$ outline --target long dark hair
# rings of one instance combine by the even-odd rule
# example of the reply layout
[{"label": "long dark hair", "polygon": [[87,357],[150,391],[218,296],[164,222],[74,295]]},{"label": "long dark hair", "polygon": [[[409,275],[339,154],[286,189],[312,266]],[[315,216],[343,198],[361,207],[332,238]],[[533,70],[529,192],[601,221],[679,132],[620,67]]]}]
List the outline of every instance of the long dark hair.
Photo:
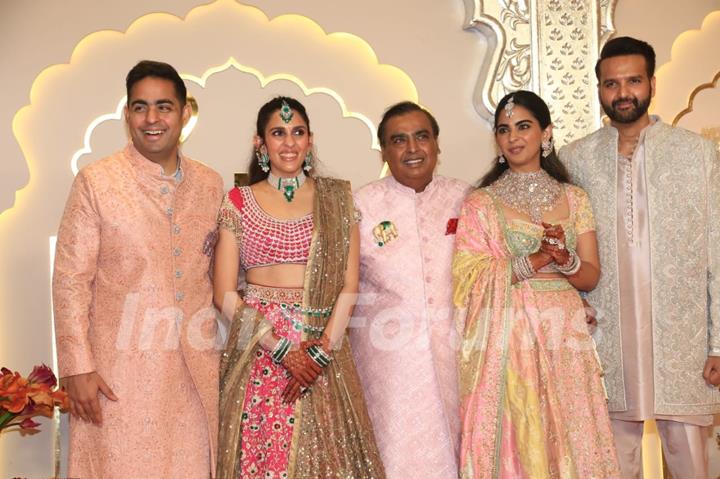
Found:
[{"label": "long dark hair", "polygon": [[[495,111],[494,120],[496,129],[500,114],[511,97],[515,105],[525,107],[539,123],[543,130],[551,124],[551,119],[549,109],[546,103],[538,95],[533,92],[524,90],[519,90],[505,95],[500,101]],[[566,168],[558,159],[554,146],[547,157],[540,156],[540,167],[561,183],[570,183],[569,176]],[[479,187],[483,187],[488,186],[497,180],[509,167],[507,162],[499,163],[499,157],[495,159],[493,167],[487,174],[483,176],[479,183]]]},{"label": "long dark hair", "polygon": [[[309,135],[310,131],[310,121],[305,108],[300,102],[290,97],[278,96],[269,101],[262,106],[258,112],[256,124],[256,135],[262,138],[264,144],[265,142],[265,129],[270,120],[272,114],[280,110],[283,102],[287,103],[289,107],[300,115],[306,123]],[[262,170],[257,160],[254,147],[251,156],[248,172],[250,185],[267,179],[269,173]]]}]

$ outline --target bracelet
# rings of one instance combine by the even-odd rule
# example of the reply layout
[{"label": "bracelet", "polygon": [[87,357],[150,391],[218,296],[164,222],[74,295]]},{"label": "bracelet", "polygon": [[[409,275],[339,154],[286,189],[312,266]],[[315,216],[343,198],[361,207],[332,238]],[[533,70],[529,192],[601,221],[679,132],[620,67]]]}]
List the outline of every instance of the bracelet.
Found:
[{"label": "bracelet", "polygon": [[329,365],[332,358],[318,345],[314,345],[307,348],[307,353],[314,362],[321,367],[324,368]]},{"label": "bracelet", "polygon": [[283,360],[290,350],[291,345],[291,341],[282,336],[276,344],[271,353],[271,356],[274,363],[278,364],[282,363]]},{"label": "bracelet", "polygon": [[571,276],[577,273],[581,266],[581,261],[578,255],[574,250],[568,249],[570,255],[569,259],[567,263],[563,265],[557,265],[556,267],[557,271],[567,276]]},{"label": "bracelet", "polygon": [[527,280],[533,277],[536,273],[536,272],[528,256],[523,256],[519,257],[513,257],[511,260],[511,268],[513,273],[518,281],[522,281]]}]

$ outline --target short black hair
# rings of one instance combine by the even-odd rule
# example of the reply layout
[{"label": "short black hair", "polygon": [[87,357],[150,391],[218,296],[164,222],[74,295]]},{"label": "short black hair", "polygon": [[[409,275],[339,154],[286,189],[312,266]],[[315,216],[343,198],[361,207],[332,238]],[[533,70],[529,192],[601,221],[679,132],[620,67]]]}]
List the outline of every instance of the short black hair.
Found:
[{"label": "short black hair", "polygon": [[173,83],[177,98],[182,106],[186,105],[187,90],[185,84],[175,68],[168,64],[163,62],[148,60],[142,60],[133,67],[128,73],[126,79],[126,83],[127,101],[130,102],[131,89],[137,83],[147,77],[152,77],[164,79]]},{"label": "short black hair", "polygon": [[656,56],[653,47],[647,42],[630,37],[625,36],[612,39],[605,44],[601,51],[600,56],[595,65],[595,71],[597,79],[600,80],[600,66],[602,61],[609,58],[628,55],[640,55],[645,58],[647,75],[651,79],[654,75],[656,63]]},{"label": "short black hair", "polygon": [[377,134],[378,139],[381,146],[385,146],[384,135],[387,122],[393,117],[403,115],[415,111],[419,111],[425,114],[430,122],[434,138],[437,139],[439,135],[439,126],[433,115],[427,110],[414,102],[408,101],[404,101],[393,105],[386,110],[378,127]]}]

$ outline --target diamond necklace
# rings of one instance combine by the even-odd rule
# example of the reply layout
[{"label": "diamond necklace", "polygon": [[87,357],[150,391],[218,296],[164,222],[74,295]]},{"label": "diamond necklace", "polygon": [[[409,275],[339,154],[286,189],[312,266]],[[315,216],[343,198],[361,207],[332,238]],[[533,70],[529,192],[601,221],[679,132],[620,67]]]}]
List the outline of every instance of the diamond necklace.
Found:
[{"label": "diamond necklace", "polygon": [[279,177],[275,176],[271,171],[268,175],[267,181],[271,186],[282,192],[287,202],[293,202],[295,191],[301,187],[306,180],[306,175],[301,171],[297,176],[289,178]]},{"label": "diamond necklace", "polygon": [[518,172],[508,169],[489,188],[506,206],[514,210],[527,214],[534,223],[540,224],[542,216],[545,212],[552,210],[557,203],[561,193],[561,183],[552,177],[543,169],[528,173]]}]

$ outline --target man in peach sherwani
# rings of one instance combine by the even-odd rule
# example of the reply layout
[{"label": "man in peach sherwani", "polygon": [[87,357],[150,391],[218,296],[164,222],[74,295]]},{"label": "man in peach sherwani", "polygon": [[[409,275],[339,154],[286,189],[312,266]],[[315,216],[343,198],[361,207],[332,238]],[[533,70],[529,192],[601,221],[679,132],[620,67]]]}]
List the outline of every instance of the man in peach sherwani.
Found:
[{"label": "man in peach sherwani", "polygon": [[180,131],[190,115],[185,86],[176,71],[165,63],[142,61],[128,73],[125,116],[132,141],[124,150],[83,168],[74,181],[59,230],[53,284],[53,295],[60,375],[71,401],[69,477],[102,478],[208,477],[213,474],[217,423],[218,355],[214,347],[216,328],[208,271],[214,236],[216,214],[224,192],[221,179],[215,171],[182,155],[178,149]]},{"label": "man in peach sherwani", "polygon": [[362,216],[360,225],[361,245],[360,296],[349,331],[351,343],[378,445],[388,478],[442,479],[457,477],[457,450],[459,442],[459,427],[456,337],[451,300],[451,266],[458,212],[470,185],[461,181],[433,175],[439,150],[437,139],[439,130],[436,120],[429,112],[410,101],[391,106],[386,112],[377,131],[383,158],[393,175],[367,185],[355,192],[356,205]]}]

